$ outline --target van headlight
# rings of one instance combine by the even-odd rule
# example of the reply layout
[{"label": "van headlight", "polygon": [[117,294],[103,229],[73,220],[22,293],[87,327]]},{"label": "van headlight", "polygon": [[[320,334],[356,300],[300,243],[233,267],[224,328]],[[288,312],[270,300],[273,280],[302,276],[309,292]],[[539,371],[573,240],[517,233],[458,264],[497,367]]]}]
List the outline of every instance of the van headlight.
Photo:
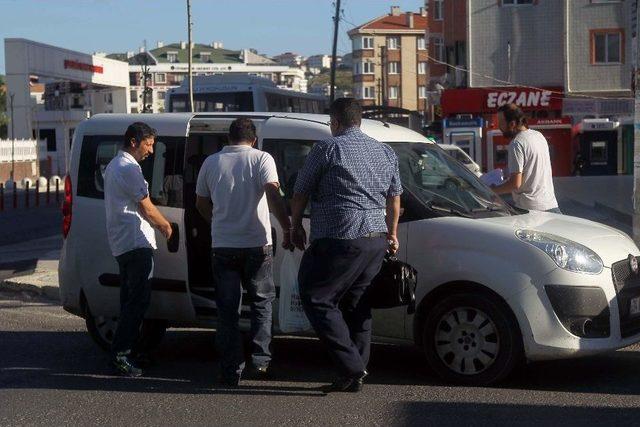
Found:
[{"label": "van headlight", "polygon": [[570,271],[582,273],[599,274],[603,268],[603,263],[600,257],[592,250],[580,244],[552,234],[544,233],[532,230],[517,230],[516,235],[520,240],[529,243],[545,252],[560,268]]}]

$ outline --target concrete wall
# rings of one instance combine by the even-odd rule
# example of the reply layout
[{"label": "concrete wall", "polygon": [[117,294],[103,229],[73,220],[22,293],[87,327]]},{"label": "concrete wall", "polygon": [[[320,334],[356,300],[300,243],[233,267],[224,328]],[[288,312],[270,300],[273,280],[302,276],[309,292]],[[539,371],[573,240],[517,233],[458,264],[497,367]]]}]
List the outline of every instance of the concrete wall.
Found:
[{"label": "concrete wall", "polygon": [[[524,5],[512,7],[501,6],[501,2],[494,0],[474,0],[469,2],[470,30],[469,50],[470,64],[472,71],[516,84],[523,84],[539,86],[564,86],[563,53],[563,6],[566,0],[543,0],[534,5]],[[501,83],[478,75],[470,75],[470,86],[479,87],[501,85]],[[509,78],[508,43],[511,45],[511,78]]]},{"label": "concrete wall", "polygon": [[[630,2],[594,3],[589,0],[571,0],[569,4],[568,36],[569,58],[569,85],[571,91],[596,92],[626,90],[630,93],[632,72],[632,49],[630,25]],[[591,30],[598,29],[624,29],[624,64],[591,65]]]}]

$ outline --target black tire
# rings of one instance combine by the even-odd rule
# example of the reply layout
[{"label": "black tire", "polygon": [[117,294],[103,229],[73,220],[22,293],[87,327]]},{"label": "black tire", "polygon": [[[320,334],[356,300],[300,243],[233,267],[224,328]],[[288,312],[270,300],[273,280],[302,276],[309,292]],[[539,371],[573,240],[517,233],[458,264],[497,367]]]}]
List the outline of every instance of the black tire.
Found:
[{"label": "black tire", "polygon": [[[85,320],[88,333],[96,344],[104,351],[109,352],[111,348],[111,344],[117,323],[117,317],[107,318],[94,316],[87,306],[85,314]],[[151,352],[159,346],[163,338],[167,328],[167,322],[163,320],[145,319],[142,326],[140,338],[139,347],[142,351]]]},{"label": "black tire", "polygon": [[505,303],[489,293],[457,293],[443,297],[430,309],[423,326],[423,345],[427,361],[433,370],[443,379],[448,382],[472,386],[483,386],[497,383],[507,377],[522,361],[523,350],[520,330],[514,317]]}]

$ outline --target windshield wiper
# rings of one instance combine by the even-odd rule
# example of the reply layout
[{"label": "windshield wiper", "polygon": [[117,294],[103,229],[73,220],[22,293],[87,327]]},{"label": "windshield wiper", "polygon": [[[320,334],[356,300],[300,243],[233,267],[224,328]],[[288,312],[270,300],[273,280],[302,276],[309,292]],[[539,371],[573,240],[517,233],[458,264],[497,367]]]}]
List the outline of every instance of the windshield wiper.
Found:
[{"label": "windshield wiper", "polygon": [[475,208],[470,211],[473,212],[493,212],[500,211],[505,212],[510,212],[508,208],[508,207],[502,205],[497,203],[492,203],[487,206],[479,208]]},{"label": "windshield wiper", "polygon": [[433,201],[427,202],[427,207],[432,210],[439,212],[443,212],[467,218],[472,218],[471,215],[458,209],[438,204]]}]

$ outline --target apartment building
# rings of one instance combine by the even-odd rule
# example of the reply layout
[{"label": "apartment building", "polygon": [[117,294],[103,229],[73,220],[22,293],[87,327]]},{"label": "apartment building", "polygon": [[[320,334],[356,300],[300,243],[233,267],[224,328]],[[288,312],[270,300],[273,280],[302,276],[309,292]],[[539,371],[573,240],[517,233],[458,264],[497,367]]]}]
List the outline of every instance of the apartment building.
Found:
[{"label": "apartment building", "polygon": [[428,109],[427,97],[429,77],[429,68],[425,33],[427,29],[427,10],[421,7],[419,13],[403,12],[396,6],[392,6],[389,14],[374,19],[349,31],[348,34],[352,41],[352,51],[354,96],[362,101],[363,106],[378,105],[392,107],[398,107],[423,113]]},{"label": "apartment building", "polygon": [[632,77],[633,73],[631,29],[633,14],[631,1],[611,0],[579,0],[563,1],[541,0],[473,0],[468,15],[468,32],[474,36],[468,42],[469,83],[470,87],[481,87],[512,84],[542,87],[559,87],[563,89],[565,100],[564,114],[575,116],[602,116],[632,114],[632,102],[602,102],[596,98],[629,98],[632,94]]},{"label": "apartment building", "polygon": [[[467,74],[461,69],[466,69],[467,63],[467,0],[425,0],[425,8],[428,13],[428,24],[425,37],[428,41],[430,79],[431,81],[430,88],[443,87],[464,87],[468,85]],[[444,64],[448,64],[459,68],[450,67]]]}]

